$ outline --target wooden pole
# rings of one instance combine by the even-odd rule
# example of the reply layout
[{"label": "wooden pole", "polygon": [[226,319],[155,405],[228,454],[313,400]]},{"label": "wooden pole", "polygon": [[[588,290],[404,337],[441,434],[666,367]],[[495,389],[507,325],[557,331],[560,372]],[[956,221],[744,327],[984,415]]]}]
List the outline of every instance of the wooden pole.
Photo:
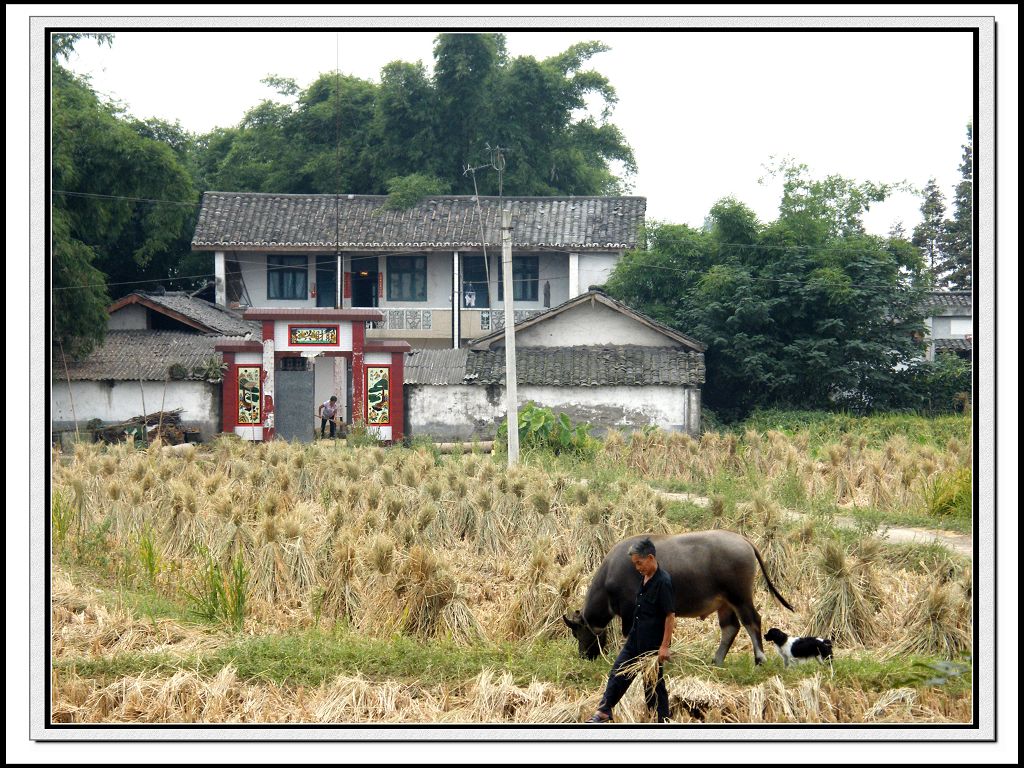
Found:
[{"label": "wooden pole", "polygon": [[158,428],[158,439],[162,440],[162,424],[166,393],[166,388],[168,381],[168,377],[166,373],[163,389],[159,419]]},{"label": "wooden pole", "polygon": [[144,390],[141,366],[141,361],[137,361],[139,376],[140,391],[143,411],[143,428],[144,442],[147,446],[149,444],[148,435],[147,413],[144,396]]},{"label": "wooden pole", "polygon": [[70,379],[63,348],[62,342],[58,341],[61,353],[63,366],[64,366],[69,393],[69,400],[72,412],[74,424],[75,424],[76,442],[80,442],[80,435],[78,423],[73,400],[73,394]]},{"label": "wooden pole", "polygon": [[508,437],[508,463],[510,467],[516,465],[519,459],[519,446],[517,392],[517,378],[514,321],[511,228],[511,211],[502,210],[502,233],[503,295],[505,314],[505,354]]}]

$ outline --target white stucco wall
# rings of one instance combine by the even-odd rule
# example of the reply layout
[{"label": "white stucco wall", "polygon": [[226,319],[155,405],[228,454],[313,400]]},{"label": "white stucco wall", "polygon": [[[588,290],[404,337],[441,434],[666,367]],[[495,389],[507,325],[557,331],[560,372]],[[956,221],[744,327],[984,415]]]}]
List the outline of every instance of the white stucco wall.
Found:
[{"label": "white stucco wall", "polygon": [[[558,412],[565,412],[573,422],[587,421],[594,426],[592,434],[601,434],[610,427],[629,430],[651,425],[667,430],[697,433],[699,429],[699,391],[690,388],[658,386],[642,387],[548,387],[520,386],[517,399],[521,405],[530,401]],[[470,385],[434,386],[409,385],[406,390],[411,436],[428,435],[438,440],[492,438],[505,415],[505,388]]]},{"label": "white stucco wall", "polygon": [[131,330],[146,329],[148,326],[148,312],[147,308],[138,304],[130,304],[115,312],[109,315],[108,324],[108,330]]},{"label": "white stucco wall", "polygon": [[[515,309],[544,309],[544,290],[545,282],[550,283],[550,300],[549,307],[553,307],[569,299],[569,253],[537,253],[513,251],[513,259],[522,256],[538,256],[538,270],[539,280],[537,297],[536,301],[514,300]],[[504,308],[504,303],[498,289],[498,276],[502,268],[500,249],[487,249],[490,264],[493,294],[490,308]]]},{"label": "white stucco wall", "polygon": [[316,281],[316,256],[325,254],[308,253],[304,254],[279,254],[305,256],[307,260],[307,297],[302,300],[268,300],[267,295],[267,253],[230,252],[225,255],[228,262],[234,261],[238,263],[249,296],[255,307],[316,307],[316,299],[308,297],[308,290]]},{"label": "white stucco wall", "polygon": [[[427,300],[420,302],[388,300],[387,256],[377,255],[378,272],[383,276],[384,291],[377,306],[438,309],[451,307],[453,260],[451,251],[427,253]],[[544,309],[544,282],[550,283],[550,307],[555,306],[569,299],[569,253],[515,251],[514,256],[538,256],[539,283],[537,301],[515,301],[516,309]],[[267,253],[227,252],[226,260],[237,262],[253,305],[257,307],[316,307],[316,299],[307,297],[303,300],[268,300],[267,295]],[[618,252],[610,253],[580,253],[579,258],[579,291],[585,291],[592,284],[603,284],[621,256]],[[491,271],[493,292],[491,308],[500,308],[504,305],[497,294],[497,277],[501,267],[501,250],[488,248]],[[316,282],[316,253],[307,254],[308,287]],[[345,253],[345,269],[350,269],[351,259],[374,255],[361,253]],[[461,255],[482,255],[478,252],[460,250]],[[351,300],[347,300],[344,305],[351,306]]]},{"label": "white stucco wall", "polygon": [[[314,406],[317,407],[322,403],[328,400],[333,395],[337,396],[343,406],[345,398],[345,393],[335,391],[335,375],[334,358],[330,358],[321,356],[313,360],[314,380]],[[311,416],[311,422],[315,422],[315,426],[319,429],[319,421],[315,416],[315,412]],[[342,419],[345,413],[341,413]]]},{"label": "white stucco wall", "polygon": [[579,253],[579,293],[587,292],[592,285],[602,285],[607,282],[610,275],[621,256],[619,252],[613,253]]},{"label": "white stucco wall", "polygon": [[971,317],[950,317],[935,317],[931,326],[931,338],[938,339],[965,338],[966,335],[972,334],[973,330]]},{"label": "white stucco wall", "polygon": [[168,381],[164,392],[164,382],[144,382],[141,391],[139,382],[122,382],[71,381],[70,395],[67,382],[54,381],[51,392],[51,421],[55,429],[74,428],[71,403],[73,397],[75,415],[80,426],[93,419],[106,423],[118,423],[143,414],[143,397],[146,413],[182,409],[181,418],[184,425],[199,429],[205,441],[220,431],[220,404],[222,385],[199,381]]},{"label": "white stucco wall", "polygon": [[394,307],[432,309],[450,308],[453,282],[453,252],[427,253],[427,296],[425,301],[388,300],[389,280],[387,269],[388,259],[385,255],[379,258],[378,269],[384,277],[384,291],[377,306],[384,307]]},{"label": "white stucco wall", "polygon": [[516,345],[524,347],[549,347],[615,345],[632,345],[658,347],[670,346],[676,343],[661,333],[596,301],[576,306],[516,334]]}]

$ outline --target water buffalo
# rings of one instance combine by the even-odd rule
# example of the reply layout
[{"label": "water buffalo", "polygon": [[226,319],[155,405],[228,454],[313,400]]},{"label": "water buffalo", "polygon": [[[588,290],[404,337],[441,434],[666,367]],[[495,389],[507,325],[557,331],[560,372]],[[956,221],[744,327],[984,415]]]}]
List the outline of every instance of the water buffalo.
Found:
[{"label": "water buffalo", "polygon": [[[677,617],[704,617],[717,612],[722,634],[721,642],[714,656],[714,665],[721,665],[742,624],[752,639],[756,665],[765,659],[761,638],[761,619],[753,604],[753,588],[759,564],[771,594],[788,610],[793,610],[769,580],[761,556],[753,544],[738,534],[721,529],[677,535],[649,535],[655,545],[658,564],[671,575],[675,594],[675,612]],[[629,631],[640,576],[626,553],[629,546],[645,536],[635,536],[617,543],[606,556],[588,588],[583,609],[563,619],[578,641],[581,658],[596,659],[602,651],[606,631],[614,616],[621,617],[624,636]]]}]

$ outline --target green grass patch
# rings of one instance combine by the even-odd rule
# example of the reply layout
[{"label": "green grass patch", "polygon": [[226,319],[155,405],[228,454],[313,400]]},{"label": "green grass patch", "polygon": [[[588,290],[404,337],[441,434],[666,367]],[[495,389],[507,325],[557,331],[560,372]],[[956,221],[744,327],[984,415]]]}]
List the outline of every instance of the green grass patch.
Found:
[{"label": "green grass patch", "polygon": [[[711,667],[711,678],[717,682],[744,687],[758,685],[779,674],[788,685],[793,685],[795,681],[821,673],[834,687],[850,687],[873,692],[880,692],[901,687],[927,687],[928,680],[937,676],[930,666],[942,660],[936,658],[915,656],[883,660],[866,653],[834,658],[831,665],[809,662],[785,668],[781,659],[772,648],[766,648],[767,660],[761,666],[755,665],[752,654],[748,653],[727,657],[725,667]],[[943,686],[952,693],[970,690],[970,675],[949,678]],[[700,674],[706,668],[696,665],[690,670],[685,665],[677,670],[670,663],[666,674]]]},{"label": "green grass patch", "polygon": [[574,643],[568,640],[521,645],[508,643],[465,647],[446,642],[421,642],[402,636],[386,639],[375,639],[353,634],[343,629],[328,631],[313,629],[301,632],[252,638],[221,649],[203,661],[216,670],[232,663],[242,679],[271,681],[283,685],[317,685],[340,675],[361,675],[371,680],[396,680],[430,686],[470,680],[486,667],[510,671],[518,684],[526,685],[533,679],[586,688],[599,685],[608,674],[606,664],[579,659]]},{"label": "green grass patch", "polygon": [[669,522],[690,530],[705,530],[713,527],[715,520],[714,514],[711,508],[687,502],[672,502],[667,506],[666,518]]},{"label": "green grass patch", "polygon": [[963,443],[970,444],[972,421],[969,415],[923,416],[899,413],[864,416],[841,412],[762,410],[754,413],[744,421],[734,426],[733,430],[741,434],[749,428],[761,432],[776,430],[792,436],[805,431],[809,436],[809,446],[813,449],[837,442],[848,434],[867,438],[869,447],[880,447],[893,435],[903,435],[911,444],[930,445],[943,449],[952,437]]},{"label": "green grass patch", "polygon": [[204,675],[213,669],[203,664],[197,656],[182,657],[163,652],[158,653],[122,653],[112,656],[89,657],[57,660],[53,662],[53,668],[59,673],[73,673],[81,677],[94,680],[102,686],[122,679],[143,676],[154,676],[171,675],[182,669],[200,670]]},{"label": "green grass patch", "polygon": [[104,571],[84,566],[73,566],[68,569],[76,582],[89,585],[97,599],[106,607],[124,611],[137,618],[154,619],[170,619],[182,624],[195,625],[203,623],[198,621],[195,614],[185,600],[170,597],[160,592],[154,586],[144,583],[126,585]]},{"label": "green grass patch", "polygon": [[[524,686],[537,679],[578,693],[599,692],[605,683],[611,665],[606,660],[586,661],[579,658],[571,641],[461,647],[445,642],[421,643],[407,638],[373,639],[338,631],[307,630],[303,632],[252,638],[204,655],[177,656],[166,653],[126,653],[111,657],[64,659],[53,664],[58,672],[72,673],[105,685],[121,679],[142,676],[169,676],[180,670],[192,670],[209,679],[231,664],[236,668],[239,679],[251,683],[269,682],[285,687],[316,687],[339,676],[362,676],[372,682],[390,680],[430,687],[470,682],[484,669],[510,671],[517,685]],[[746,687],[762,684],[778,674],[789,684],[821,672],[834,687],[850,687],[877,692],[905,686],[919,688],[940,685],[953,695],[971,691],[970,674],[955,675],[937,683],[935,669],[942,659],[916,656],[884,660],[868,653],[835,658],[831,666],[808,663],[786,669],[770,648],[766,663],[756,666],[749,650],[734,650],[721,668],[699,661],[705,655],[709,661],[713,652],[710,646],[682,659],[678,655],[667,663],[667,676],[697,676],[722,684]]]},{"label": "green grass patch", "polygon": [[970,522],[973,509],[972,482],[972,471],[970,467],[964,467],[955,472],[943,474],[928,483],[925,492],[925,501],[930,519],[944,521],[957,520]]},{"label": "green grass patch", "polygon": [[797,510],[807,509],[809,501],[803,480],[797,472],[789,471],[775,480],[771,492],[771,497],[785,508]]},{"label": "green grass patch", "polygon": [[922,513],[885,511],[870,507],[852,507],[839,510],[838,514],[851,518],[858,522],[858,527],[874,526],[879,529],[887,527],[905,527],[944,530],[969,535],[972,531],[972,520],[957,517],[937,519]]}]

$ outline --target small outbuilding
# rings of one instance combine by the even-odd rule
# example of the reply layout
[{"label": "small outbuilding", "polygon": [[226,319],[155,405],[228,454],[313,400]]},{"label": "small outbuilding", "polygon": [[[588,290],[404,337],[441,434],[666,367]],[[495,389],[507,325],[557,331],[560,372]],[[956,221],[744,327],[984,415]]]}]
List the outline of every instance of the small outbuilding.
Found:
[{"label": "small outbuilding", "polygon": [[[662,324],[599,291],[592,290],[516,325],[518,403],[532,402],[567,414],[574,422],[588,421],[598,434],[611,428],[630,430],[650,426],[699,435],[701,391],[705,378],[703,343]],[[426,435],[438,440],[492,439],[505,415],[505,359],[503,330],[474,339],[467,348],[442,350],[415,350],[408,355],[405,366],[407,435]]]}]

